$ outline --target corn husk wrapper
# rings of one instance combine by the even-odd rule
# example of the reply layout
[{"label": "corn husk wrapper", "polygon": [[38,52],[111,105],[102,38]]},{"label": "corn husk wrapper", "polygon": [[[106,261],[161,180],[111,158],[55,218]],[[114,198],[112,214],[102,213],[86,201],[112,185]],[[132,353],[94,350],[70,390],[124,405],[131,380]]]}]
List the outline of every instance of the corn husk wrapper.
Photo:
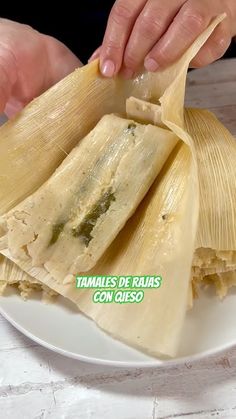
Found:
[{"label": "corn husk wrapper", "polygon": [[63,162],[57,170],[41,188],[3,217],[7,231],[7,243],[10,253],[16,258],[22,259],[29,256],[32,260],[32,266],[44,266],[47,271],[58,280],[63,280],[67,274],[76,275],[79,270],[87,271],[93,267],[134,212],[154,181],[168,157],[178,141],[175,135],[169,131],[149,124],[145,125],[110,114],[103,117],[97,125],[78,145]]},{"label": "corn husk wrapper", "polygon": [[227,294],[227,290],[235,284],[236,258],[236,169],[235,161],[236,157],[236,142],[234,137],[230,133],[217,119],[213,114],[207,111],[193,109],[186,111],[185,118],[187,128],[193,139],[197,155],[199,183],[200,187],[200,206],[198,227],[195,246],[196,250],[194,255],[192,267],[192,273],[194,281],[199,284],[201,281],[207,285],[212,281],[216,286],[217,293],[222,299]]},{"label": "corn husk wrapper", "polygon": [[[149,193],[133,217],[107,251],[97,265],[89,274],[150,274],[157,273],[163,276],[163,283],[160,289],[153,291],[147,291],[144,301],[139,305],[96,305],[92,303],[90,291],[81,291],[75,290],[75,285],[69,282],[69,277],[63,284],[48,275],[43,268],[32,268],[28,261],[14,260],[22,269],[48,286],[74,301],[84,313],[96,321],[99,326],[116,337],[130,344],[155,355],[175,356],[181,329],[187,306],[190,274],[194,250],[196,246],[196,236],[198,224],[199,204],[199,187],[198,178],[201,164],[198,168],[198,151],[195,145],[195,139],[184,125],[184,113],[183,108],[186,74],[189,63],[223,17],[215,20],[209,28],[194,44],[179,62],[164,72],[156,75],[145,75],[141,76],[136,92],[129,90],[129,94],[146,101],[156,98],[160,99],[162,114],[162,123],[174,132],[185,144],[180,144],[173,152]],[[13,260],[7,249],[2,253]],[[200,227],[199,238],[203,234]],[[146,94],[140,94],[143,88]],[[235,246],[232,238],[231,244]]]},{"label": "corn husk wrapper", "polygon": [[196,109],[187,109],[185,115],[186,128],[193,139],[197,156],[199,185],[200,187],[200,211],[196,241],[196,248],[208,248],[228,251],[235,250],[236,240],[236,166],[234,161],[236,148],[236,140],[230,133],[218,120],[213,114],[207,111]]}]

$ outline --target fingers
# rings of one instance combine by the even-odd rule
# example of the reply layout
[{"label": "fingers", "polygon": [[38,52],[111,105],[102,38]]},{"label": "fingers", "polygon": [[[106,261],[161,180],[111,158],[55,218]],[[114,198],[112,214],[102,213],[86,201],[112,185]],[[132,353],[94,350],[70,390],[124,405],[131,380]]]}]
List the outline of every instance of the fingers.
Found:
[{"label": "fingers", "polygon": [[44,35],[40,35],[43,41],[44,47],[46,50],[47,61],[44,69],[45,79],[44,83],[43,90],[47,90],[51,86],[59,81],[65,77],[77,68],[83,65],[79,59],[62,43],[56,39],[50,36]]},{"label": "fingers", "polygon": [[235,0],[200,0],[135,0],[117,0],[112,10],[104,40],[101,50],[96,51],[92,59],[100,57],[101,72],[108,77],[114,76],[120,71],[125,78],[132,78],[143,64],[147,70],[153,72],[165,68],[178,60],[197,38],[208,26],[212,19],[223,12],[228,14],[227,20],[217,29],[209,42],[202,49],[192,64],[196,66],[207,64],[222,56],[226,50],[232,37],[236,30],[236,11]]},{"label": "fingers", "polygon": [[191,63],[191,67],[196,68],[205,66],[221,58],[224,54],[228,48],[231,42],[231,34],[228,26],[226,21],[220,24],[216,29],[207,42],[201,49],[198,54]]},{"label": "fingers", "polygon": [[24,103],[13,98],[10,98],[7,103],[4,110],[4,113],[9,119],[13,117],[19,112],[21,111],[25,104]]},{"label": "fingers", "polygon": [[62,78],[80,64],[79,60],[62,44],[53,38],[42,35],[35,31],[30,27],[6,20],[0,18],[0,113],[4,110],[11,116],[22,107],[56,82]]},{"label": "fingers", "polygon": [[14,55],[12,55],[10,51],[5,47],[0,45],[0,112],[1,114],[4,110],[5,106],[10,96],[12,88],[14,85],[17,79],[17,69],[15,60]]},{"label": "fingers", "polygon": [[171,64],[181,57],[184,53],[201,33],[207,28],[211,20],[212,14],[210,10],[210,6],[208,2],[198,2],[190,0],[184,4],[180,11],[173,21],[169,28],[159,42],[154,47],[145,60],[145,66],[148,71],[155,71],[161,68],[163,68]]},{"label": "fingers", "polygon": [[114,5],[109,18],[107,28],[105,34],[100,56],[100,66],[102,74],[107,77],[111,77],[115,75],[120,71],[123,59],[124,51],[131,32],[134,24],[141,11],[147,2],[147,0],[117,0]]},{"label": "fingers", "polygon": [[124,59],[124,63],[127,73],[130,77],[138,70],[143,63],[145,57],[165,32],[180,9],[185,0],[179,0],[175,1],[171,0],[160,1],[154,0],[149,0],[137,19],[125,50]]}]

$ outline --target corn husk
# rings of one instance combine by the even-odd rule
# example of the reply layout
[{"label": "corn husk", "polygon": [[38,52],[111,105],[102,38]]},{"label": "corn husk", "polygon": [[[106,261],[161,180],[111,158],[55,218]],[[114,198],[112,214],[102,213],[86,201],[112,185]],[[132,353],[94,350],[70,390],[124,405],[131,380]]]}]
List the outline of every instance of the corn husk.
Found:
[{"label": "corn husk", "polygon": [[2,217],[2,228],[7,231],[7,240],[10,253],[16,258],[31,258],[33,266],[43,266],[51,275],[59,280],[63,280],[69,274],[75,275],[79,271],[87,271],[93,267],[134,212],[154,181],[178,140],[174,134],[161,128],[151,125],[145,125],[112,115],[106,115],[69,155],[55,173],[40,189],[11,211]]},{"label": "corn husk", "polygon": [[210,281],[215,284],[218,295],[223,298],[235,282],[236,262],[236,167],[235,163],[236,153],[236,142],[234,137],[230,133],[217,119],[213,114],[207,111],[194,109],[186,111],[185,118],[187,128],[189,132],[194,140],[197,156],[200,193],[200,206],[198,227],[195,246],[196,250],[194,256],[192,267],[192,272],[193,280],[197,283],[209,284]]},{"label": "corn husk", "polygon": [[200,212],[196,242],[196,248],[209,248],[223,251],[230,251],[236,248],[236,167],[235,162],[236,140],[230,133],[218,120],[211,112],[195,109],[190,109],[186,111],[185,117],[186,127],[194,142],[199,170],[200,202]]},{"label": "corn husk", "polygon": [[[182,140],[171,155],[150,191],[134,215],[95,267],[89,274],[150,274],[154,272],[163,276],[163,286],[155,291],[147,291],[144,301],[139,305],[96,305],[92,303],[90,291],[79,291],[75,289],[75,284],[68,278],[62,282],[50,276],[43,267],[32,267],[29,262],[13,258],[8,249],[4,249],[2,253],[12,260],[26,272],[51,288],[75,302],[84,313],[90,317],[101,327],[114,336],[130,344],[155,355],[174,356],[177,350],[181,329],[189,300],[189,283],[194,251],[199,244],[196,239],[205,233],[198,221],[199,217],[201,188],[199,190],[199,179],[207,174],[203,172],[209,166],[208,177],[214,176],[213,167],[198,163],[204,138],[200,136],[196,128],[193,133],[187,122],[190,111],[185,116],[183,107],[186,76],[189,63],[222,19],[222,15],[214,21],[203,35],[196,41],[179,62],[163,72],[156,75],[145,74],[135,81],[133,90],[126,84],[127,97],[132,95],[143,102],[160,100],[162,125],[166,126]],[[214,208],[210,200],[209,216],[215,221]],[[195,122],[201,124],[202,114],[195,114]],[[217,150],[219,145],[212,137],[212,150]],[[235,245],[233,239],[225,240],[229,247]],[[216,250],[223,251],[235,251],[234,247],[230,249],[221,248]],[[221,180],[226,173],[219,168]],[[232,145],[232,159],[235,159],[235,149]],[[196,142],[199,137],[200,146],[196,146]],[[208,121],[211,130],[214,124]],[[227,193],[232,195],[232,191],[228,189]],[[219,239],[219,243],[224,243]]]}]

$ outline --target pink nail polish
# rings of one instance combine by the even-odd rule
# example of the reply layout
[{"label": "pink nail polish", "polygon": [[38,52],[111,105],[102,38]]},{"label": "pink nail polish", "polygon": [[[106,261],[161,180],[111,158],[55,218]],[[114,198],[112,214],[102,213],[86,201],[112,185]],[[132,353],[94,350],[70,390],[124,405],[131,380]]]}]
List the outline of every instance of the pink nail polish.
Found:
[{"label": "pink nail polish", "polygon": [[106,60],[101,66],[101,70],[102,74],[106,77],[113,77],[115,73],[115,64],[110,60]]},{"label": "pink nail polish", "polygon": [[144,62],[144,65],[147,71],[153,72],[157,71],[159,67],[157,62],[154,59],[150,58],[146,58]]}]

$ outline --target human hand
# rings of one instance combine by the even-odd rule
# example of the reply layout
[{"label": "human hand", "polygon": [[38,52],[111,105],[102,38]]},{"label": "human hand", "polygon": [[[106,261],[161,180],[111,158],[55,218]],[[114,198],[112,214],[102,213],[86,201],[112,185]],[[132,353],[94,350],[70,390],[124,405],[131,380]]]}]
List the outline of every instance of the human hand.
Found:
[{"label": "human hand", "polygon": [[39,95],[44,91],[71,72],[77,67],[81,65],[79,60],[67,47],[57,40],[49,36],[41,34],[30,27],[25,25],[4,19],[0,19],[0,112],[5,112],[8,117],[12,116],[20,110],[35,97]]},{"label": "human hand", "polygon": [[94,54],[91,58],[95,60],[99,55],[101,71],[104,76],[111,77],[115,75],[121,70],[124,78],[132,78],[143,64],[148,71],[156,71],[164,68],[176,61],[208,26],[214,17],[225,12],[228,16],[217,28],[192,62],[192,67],[199,67],[204,66],[218,59],[224,54],[236,32],[236,0],[123,0],[116,0],[110,15],[102,46]]}]

